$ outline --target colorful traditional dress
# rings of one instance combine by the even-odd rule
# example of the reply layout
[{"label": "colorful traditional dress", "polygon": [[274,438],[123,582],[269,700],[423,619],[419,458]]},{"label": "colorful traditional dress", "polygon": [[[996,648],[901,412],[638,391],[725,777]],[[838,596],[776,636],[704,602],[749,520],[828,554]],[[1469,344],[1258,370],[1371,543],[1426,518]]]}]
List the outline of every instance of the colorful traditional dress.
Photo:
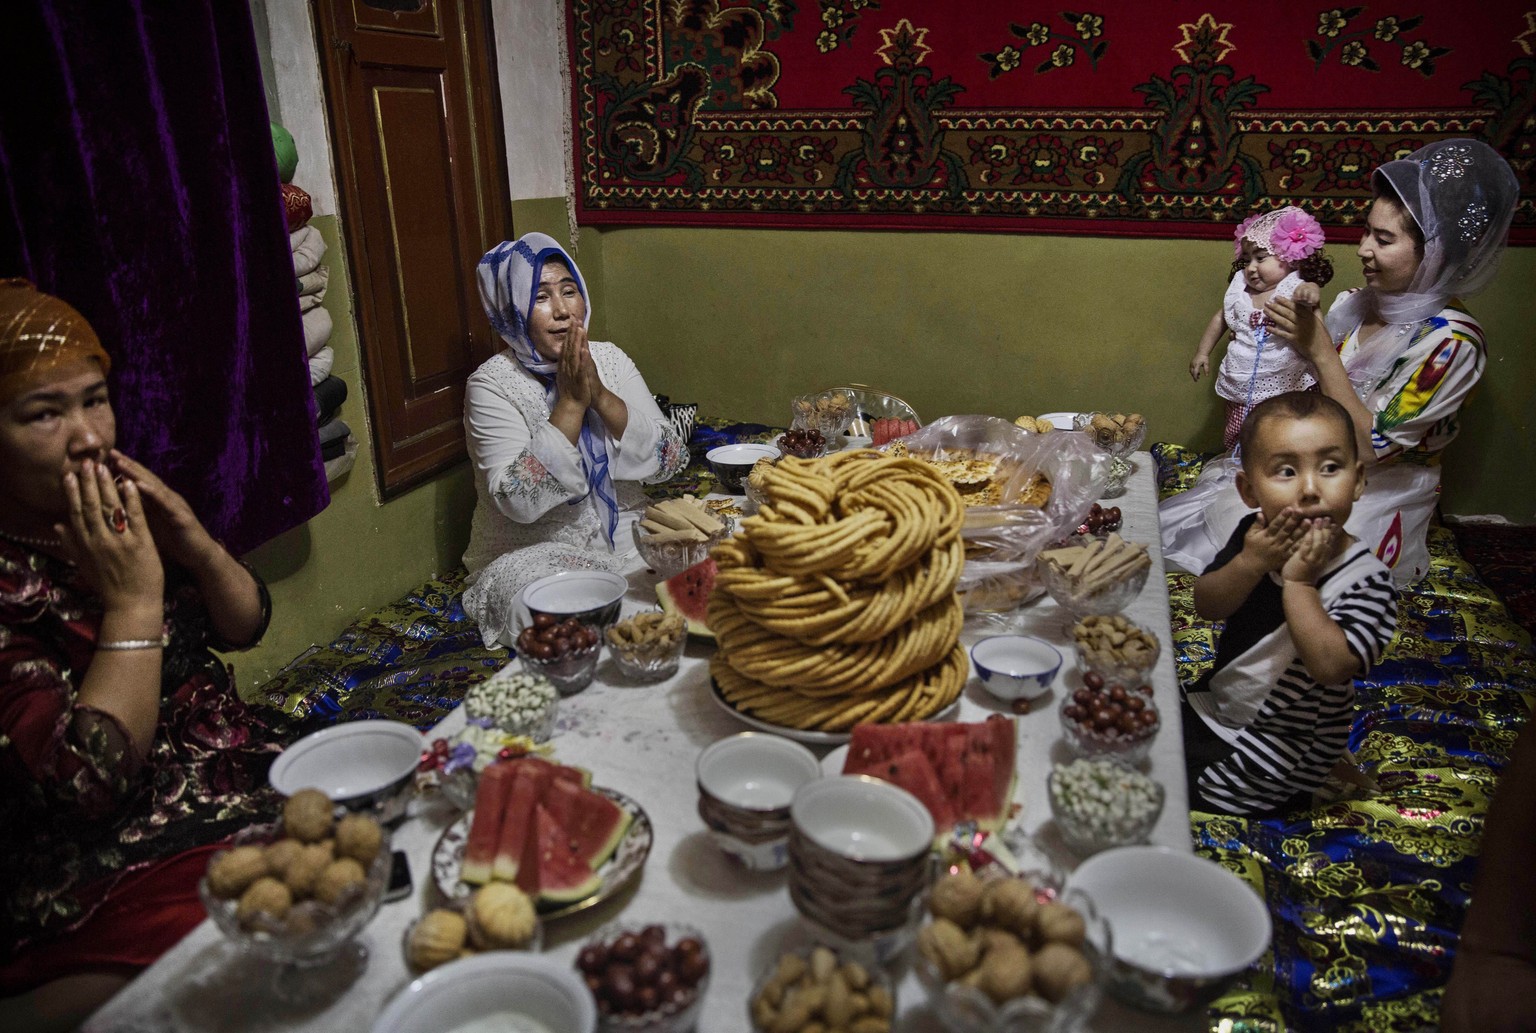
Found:
[{"label": "colorful traditional dress", "polygon": [[[93,657],[102,611],[101,602],[68,563],[0,537],[0,823],[6,842],[0,861],[0,997],[69,972],[72,958],[131,966],[152,960],[202,917],[196,908],[169,925],[151,910],[132,928],[96,928],[77,949],[70,937],[97,914],[125,915],[139,902],[161,897],[195,901],[195,883],[205,861],[183,859],[249,825],[275,816],[279,801],[266,782],[268,766],[295,732],[277,715],[252,709],[239,700],[225,665],[209,650],[226,647],[216,638],[196,587],[174,568],[167,568],[166,631],[159,723],[147,756],[140,754],[117,719],[76,701],[76,694]],[[260,579],[264,630],[271,602]],[[29,952],[48,957],[46,963],[31,963]],[[134,900],[117,899],[123,888]]]}]

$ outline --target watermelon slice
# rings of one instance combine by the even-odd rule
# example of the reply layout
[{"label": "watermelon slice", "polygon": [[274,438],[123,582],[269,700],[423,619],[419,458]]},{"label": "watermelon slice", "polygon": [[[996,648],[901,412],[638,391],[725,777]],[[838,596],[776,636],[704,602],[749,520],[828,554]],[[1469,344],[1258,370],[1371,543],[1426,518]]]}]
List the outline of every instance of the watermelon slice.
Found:
[{"label": "watermelon slice", "polygon": [[912,748],[857,773],[870,775],[892,783],[910,792],[924,804],[932,816],[937,829],[948,829],[958,820],[958,816],[932,765],[921,749]]},{"label": "watermelon slice", "polygon": [[461,879],[477,886],[491,881],[507,803],[511,792],[516,766],[513,762],[490,764],[480,776],[476,794],[476,801],[462,866]]},{"label": "watermelon slice", "polygon": [[598,891],[602,881],[588,865],[574,854],[571,834],[541,805],[535,805],[531,832],[526,843],[517,876],[517,885],[541,904],[563,904],[583,899]]},{"label": "watermelon slice", "polygon": [[869,724],[854,727],[844,768],[845,774],[867,774],[890,781],[913,793],[927,805],[941,834],[957,821],[974,820],[984,828],[996,829],[1010,816],[1016,769],[1016,721],[996,714],[983,723],[935,722],[891,725]]},{"label": "watermelon slice", "polygon": [[569,836],[574,856],[595,870],[609,858],[627,832],[632,821],[632,815],[607,797],[566,781],[557,779],[550,783],[541,805],[565,830]]},{"label": "watermelon slice", "polygon": [[688,633],[709,638],[714,637],[707,624],[707,605],[715,580],[717,569],[714,558],[706,558],[656,586],[658,601],[665,612],[677,614],[685,619]]},{"label": "watermelon slice", "polygon": [[492,876],[495,880],[512,882],[519,879],[521,862],[525,856],[535,809],[553,778],[550,770],[556,766],[540,759],[532,762],[526,758],[516,763],[511,790],[505,805],[505,814],[495,853]]}]

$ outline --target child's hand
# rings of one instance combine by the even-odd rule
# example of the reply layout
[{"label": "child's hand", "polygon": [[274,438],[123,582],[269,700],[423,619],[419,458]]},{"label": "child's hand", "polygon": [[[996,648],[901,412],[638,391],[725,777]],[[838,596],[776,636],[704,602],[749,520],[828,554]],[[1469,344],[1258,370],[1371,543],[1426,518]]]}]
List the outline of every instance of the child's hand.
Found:
[{"label": "child's hand", "polygon": [[1209,371],[1209,360],[1207,356],[1197,355],[1191,362],[1189,366],[1189,373],[1193,381],[1198,382],[1201,377]]},{"label": "child's hand", "polygon": [[1337,540],[1342,529],[1326,516],[1303,522],[1308,526],[1281,570],[1282,578],[1286,581],[1314,584],[1336,551]]},{"label": "child's hand", "polygon": [[1314,283],[1303,281],[1292,294],[1293,300],[1298,304],[1314,309],[1320,304],[1320,288]]},{"label": "child's hand", "polygon": [[1263,513],[1259,514],[1245,535],[1243,552],[1265,572],[1277,570],[1287,563],[1306,529],[1307,521],[1299,516],[1293,508],[1287,507],[1277,514],[1272,523],[1266,523]]}]

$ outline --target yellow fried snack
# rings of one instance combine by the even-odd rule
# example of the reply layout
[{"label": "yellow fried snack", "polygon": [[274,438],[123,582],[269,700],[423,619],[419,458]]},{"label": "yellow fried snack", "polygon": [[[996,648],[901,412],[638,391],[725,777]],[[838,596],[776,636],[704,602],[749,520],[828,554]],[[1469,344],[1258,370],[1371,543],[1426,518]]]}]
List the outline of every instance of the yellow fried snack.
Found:
[{"label": "yellow fried snack", "polygon": [[954,589],[965,557],[959,533],[964,510],[954,486],[931,464],[867,450],[849,450],[811,461],[788,457],[761,472],[761,490],[766,499],[757,515],[742,521],[737,536],[713,550],[717,573],[707,618],[720,646],[710,666],[721,695],[733,706],[766,721],[798,728],[839,731],[861,722],[917,720],[942,710],[957,698],[969,669],[957,639],[964,617]]},{"label": "yellow fried snack", "polygon": [[335,851],[338,856],[353,858],[366,868],[374,860],[382,842],[382,831],[378,823],[372,816],[361,814],[348,814],[336,825]]},{"label": "yellow fried snack", "polygon": [[283,824],[287,835],[306,843],[313,843],[323,839],[329,835],[332,827],[334,804],[325,794],[315,789],[304,789],[295,793],[285,801],[283,808]]},{"label": "yellow fried snack", "polygon": [[407,950],[409,963],[417,970],[424,971],[457,959],[465,949],[467,937],[467,924],[465,918],[456,911],[439,908],[427,913],[412,929],[408,939]]},{"label": "yellow fried snack", "polygon": [[471,899],[469,917],[469,933],[471,941],[482,949],[516,948],[524,946],[533,938],[536,928],[536,914],[530,898],[518,887],[509,883],[492,882],[476,891]]},{"label": "yellow fried snack", "polygon": [[263,848],[258,845],[239,846],[218,855],[209,865],[206,876],[208,888],[215,896],[225,899],[237,898],[256,880],[268,874],[268,869]]}]

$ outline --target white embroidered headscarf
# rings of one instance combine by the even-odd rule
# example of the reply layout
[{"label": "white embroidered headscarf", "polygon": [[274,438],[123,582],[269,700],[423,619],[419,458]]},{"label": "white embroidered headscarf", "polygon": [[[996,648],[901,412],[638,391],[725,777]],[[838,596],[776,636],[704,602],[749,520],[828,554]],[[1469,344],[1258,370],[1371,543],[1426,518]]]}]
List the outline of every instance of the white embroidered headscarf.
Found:
[{"label": "white embroidered headscarf", "polygon": [[1389,342],[1370,365],[1383,371],[1411,344],[1410,328],[1440,311],[1452,298],[1469,296],[1485,288],[1495,275],[1519,196],[1518,182],[1506,159],[1486,144],[1472,139],[1452,139],[1429,144],[1403,159],[1386,162],[1374,174],[1393,190],[1424,235],[1423,260],[1404,291],[1383,293],[1369,286],[1341,298],[1328,312],[1327,325],[1336,343],[1341,341],[1374,311],[1396,331],[1377,336]]},{"label": "white embroidered headscarf", "polygon": [[[526,329],[545,262],[553,257],[567,265],[585,302],[584,328],[590,321],[592,303],[582,275],[573,258],[552,237],[536,232],[497,245],[482,258],[476,272],[483,305],[493,327],[506,343],[516,361],[544,386],[547,401],[552,407],[556,397],[556,361],[547,360],[536,351]],[[618,505],[610,471],[612,441],[605,424],[594,410],[588,409],[578,444],[589,487],[589,494],[596,499],[604,518],[604,532],[612,549],[616,532]],[[570,501],[572,505],[581,503],[585,497]]]}]

